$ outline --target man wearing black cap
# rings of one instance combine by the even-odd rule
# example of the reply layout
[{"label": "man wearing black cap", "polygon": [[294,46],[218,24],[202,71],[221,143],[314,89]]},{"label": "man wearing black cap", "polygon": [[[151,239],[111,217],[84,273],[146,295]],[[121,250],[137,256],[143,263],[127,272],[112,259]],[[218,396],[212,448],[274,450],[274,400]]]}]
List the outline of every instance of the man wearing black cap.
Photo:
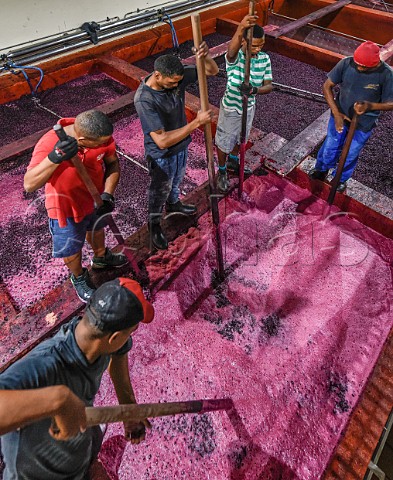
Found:
[{"label": "man wearing black cap", "polygon": [[[309,173],[311,179],[324,180],[327,176],[330,168],[335,168],[340,156],[349,128],[349,123],[355,111],[359,116],[358,123],[346,160],[337,191],[344,192],[346,188],[346,182],[352,175],[357,163],[359,155],[370,136],[376,124],[381,111],[393,110],[393,73],[392,68],[380,59],[380,51],[378,45],[370,41],[365,41],[355,51],[353,57],[344,58],[329,72],[328,77],[323,87],[324,95],[332,113],[328,127],[327,137],[318,153],[316,165]],[[334,99],[333,89],[339,83],[340,91],[336,99]]]},{"label": "man wearing black cap", "polygon": [[[4,480],[19,479],[38,480],[85,479],[90,464],[99,451],[103,436],[99,427],[86,428],[85,406],[92,406],[104,372],[108,368],[120,404],[137,403],[129,378],[127,354],[133,344],[130,336],[138,327],[140,322],[148,323],[153,320],[154,310],[151,304],[146,300],[138,283],[126,278],[118,278],[99,287],[94,293],[83,317],[74,319],[63,327],[53,338],[44,342],[0,375],[0,421],[1,447],[5,463]],[[145,438],[145,427],[150,424],[147,420],[136,424],[124,424],[126,438],[137,444]]]}]

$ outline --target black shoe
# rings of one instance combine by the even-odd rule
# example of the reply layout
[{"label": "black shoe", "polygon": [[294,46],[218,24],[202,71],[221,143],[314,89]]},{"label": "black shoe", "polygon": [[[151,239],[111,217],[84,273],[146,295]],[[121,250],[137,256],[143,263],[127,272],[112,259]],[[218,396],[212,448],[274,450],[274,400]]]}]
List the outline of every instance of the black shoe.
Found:
[{"label": "black shoe", "polygon": [[128,263],[128,259],[124,254],[120,253],[114,253],[106,247],[105,253],[103,257],[93,257],[91,264],[93,269],[114,268],[118,268],[123,266]]},{"label": "black shoe", "polygon": [[340,182],[337,187],[336,191],[340,193],[344,193],[346,189],[347,185],[346,182]]},{"label": "black shoe", "polygon": [[166,250],[168,247],[168,241],[162,230],[161,225],[157,223],[153,223],[149,225],[150,237],[151,241],[155,248],[156,248],[160,250]]},{"label": "black shoe", "polygon": [[223,193],[227,193],[229,187],[227,173],[226,171],[223,172],[219,170],[218,172],[217,179],[217,186],[219,190]]},{"label": "black shoe", "polygon": [[320,171],[314,168],[310,170],[308,174],[309,178],[313,180],[319,180],[324,181],[326,178],[328,174],[328,171]]},{"label": "black shoe", "polygon": [[187,215],[194,215],[197,213],[197,209],[194,205],[188,204],[183,204],[179,199],[176,203],[172,204],[166,203],[166,212],[169,213],[181,213]]},{"label": "black shoe", "polygon": [[[229,155],[228,159],[226,165],[227,165],[227,169],[236,175],[239,175],[240,164],[239,159],[238,157]],[[253,174],[252,170],[246,167],[244,167],[244,176],[249,176]]]},{"label": "black shoe", "polygon": [[96,289],[92,283],[89,274],[88,270],[85,268],[80,276],[76,277],[71,273],[71,281],[79,298],[82,302],[87,303]]}]

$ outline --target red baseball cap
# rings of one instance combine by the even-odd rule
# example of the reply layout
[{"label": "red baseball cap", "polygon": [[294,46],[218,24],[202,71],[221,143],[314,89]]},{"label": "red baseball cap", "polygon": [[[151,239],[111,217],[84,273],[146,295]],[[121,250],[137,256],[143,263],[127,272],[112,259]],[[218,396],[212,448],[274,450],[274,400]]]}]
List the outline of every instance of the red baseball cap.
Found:
[{"label": "red baseball cap", "polygon": [[377,44],[370,41],[366,41],[359,46],[355,51],[353,56],[355,63],[361,66],[365,67],[370,68],[374,67],[378,65],[380,61],[380,50]]},{"label": "red baseball cap", "polygon": [[98,288],[93,294],[87,307],[86,314],[91,324],[95,326],[102,331],[120,331],[134,326],[140,322],[149,323],[154,319],[154,308],[152,304],[146,300],[141,287],[137,281],[125,277],[121,277],[105,283]]}]

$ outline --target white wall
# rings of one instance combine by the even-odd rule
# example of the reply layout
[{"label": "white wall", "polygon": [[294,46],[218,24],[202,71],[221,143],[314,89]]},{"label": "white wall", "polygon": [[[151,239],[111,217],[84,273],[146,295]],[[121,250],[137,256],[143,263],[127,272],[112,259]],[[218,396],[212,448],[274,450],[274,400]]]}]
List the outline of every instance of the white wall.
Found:
[{"label": "white wall", "polygon": [[100,21],[117,16],[123,18],[126,13],[134,12],[139,9],[153,8],[166,0],[0,0],[0,51],[5,54],[11,47],[21,43],[29,42],[43,37],[79,27],[86,21]]}]

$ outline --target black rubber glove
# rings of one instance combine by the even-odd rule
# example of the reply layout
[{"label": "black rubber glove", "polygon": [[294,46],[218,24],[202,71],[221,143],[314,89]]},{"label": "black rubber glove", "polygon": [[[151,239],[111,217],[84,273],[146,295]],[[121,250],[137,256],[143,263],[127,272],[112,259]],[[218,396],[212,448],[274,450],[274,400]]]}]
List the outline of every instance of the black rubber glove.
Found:
[{"label": "black rubber glove", "polygon": [[56,164],[60,164],[62,161],[69,160],[75,156],[78,152],[78,144],[76,139],[68,135],[66,140],[59,140],[55,145],[52,151],[47,155],[50,161]]},{"label": "black rubber glove", "polygon": [[96,207],[95,212],[96,215],[100,217],[110,213],[114,210],[115,205],[115,201],[114,196],[106,192],[105,192],[101,194],[101,197],[103,201],[103,203],[100,207]]},{"label": "black rubber glove", "polygon": [[239,88],[240,91],[242,95],[250,96],[252,95],[256,95],[258,92],[258,88],[251,85],[252,84],[247,85],[243,82]]}]

